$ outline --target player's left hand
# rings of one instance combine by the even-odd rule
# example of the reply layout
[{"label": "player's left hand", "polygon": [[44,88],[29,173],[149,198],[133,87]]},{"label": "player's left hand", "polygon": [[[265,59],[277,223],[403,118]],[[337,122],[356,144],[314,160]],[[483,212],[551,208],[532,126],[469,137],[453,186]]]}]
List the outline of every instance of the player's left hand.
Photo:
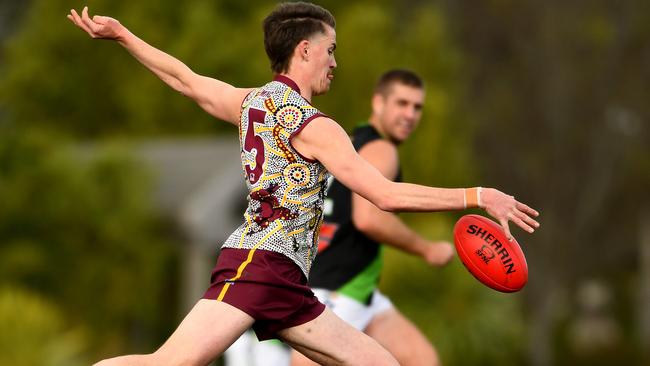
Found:
[{"label": "player's left hand", "polygon": [[88,7],[84,7],[80,16],[73,8],[67,16],[67,18],[80,28],[88,33],[93,38],[107,39],[114,40],[119,40],[120,37],[125,28],[115,19],[109,17],[96,15],[91,18],[88,14]]},{"label": "player's left hand", "polygon": [[428,245],[427,245],[425,250],[422,254],[422,258],[431,266],[440,267],[447,265],[451,260],[455,253],[454,247],[449,242],[443,241],[439,241],[437,242],[432,242]]}]

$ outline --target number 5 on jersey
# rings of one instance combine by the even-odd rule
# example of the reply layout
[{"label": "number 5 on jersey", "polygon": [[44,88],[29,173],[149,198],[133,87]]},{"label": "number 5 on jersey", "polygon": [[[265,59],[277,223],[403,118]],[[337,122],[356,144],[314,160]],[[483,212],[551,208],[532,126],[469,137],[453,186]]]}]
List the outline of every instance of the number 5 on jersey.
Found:
[{"label": "number 5 on jersey", "polygon": [[[264,142],[262,138],[255,134],[255,123],[264,124],[266,112],[251,107],[248,112],[248,123],[244,139],[243,149],[248,154],[246,159],[245,168],[248,180],[251,184],[255,184],[263,174],[263,167],[265,159],[265,153]],[[247,158],[253,154],[255,163],[254,167],[251,166],[251,160]]]}]

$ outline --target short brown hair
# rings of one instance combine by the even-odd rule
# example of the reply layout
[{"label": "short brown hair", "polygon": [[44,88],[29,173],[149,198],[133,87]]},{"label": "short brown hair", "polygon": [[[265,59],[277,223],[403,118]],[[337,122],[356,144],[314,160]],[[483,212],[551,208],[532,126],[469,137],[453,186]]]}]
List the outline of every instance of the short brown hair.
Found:
[{"label": "short brown hair", "polygon": [[290,60],[294,50],[298,43],[309,38],[317,32],[325,33],[325,23],[335,29],[335,19],[329,11],[317,5],[303,2],[286,2],[278,5],[273,12],[266,17],[263,22],[264,36],[264,46],[271,63],[271,69],[276,73],[282,73],[288,71]]},{"label": "short brown hair", "polygon": [[409,70],[401,69],[394,69],[386,72],[380,77],[375,87],[374,92],[376,94],[380,94],[384,96],[388,95],[390,89],[394,83],[398,83],[420,89],[424,89],[424,82],[417,74]]}]

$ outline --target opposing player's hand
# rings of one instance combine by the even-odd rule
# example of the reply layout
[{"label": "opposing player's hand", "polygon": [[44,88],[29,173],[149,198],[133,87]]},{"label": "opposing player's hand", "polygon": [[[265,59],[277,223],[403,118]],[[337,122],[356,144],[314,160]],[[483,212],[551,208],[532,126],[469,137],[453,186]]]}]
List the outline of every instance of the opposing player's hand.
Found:
[{"label": "opposing player's hand", "polygon": [[83,8],[81,15],[79,15],[73,8],[67,16],[73,23],[86,32],[93,38],[117,40],[119,39],[124,28],[118,21],[110,17],[100,16],[97,15],[90,18],[88,14],[88,8],[87,6]]},{"label": "opposing player's hand", "polygon": [[422,254],[422,258],[430,265],[438,267],[444,266],[450,262],[454,255],[455,251],[453,247],[450,243],[443,241],[434,242],[427,246],[425,250]]},{"label": "opposing player's hand", "polygon": [[540,214],[530,207],[516,200],[513,196],[507,195],[495,189],[489,188],[483,188],[481,195],[481,207],[483,208],[501,224],[508,239],[512,240],[512,235],[509,229],[509,221],[511,221],[529,233],[534,233],[532,232],[541,225],[531,217],[536,217]]}]

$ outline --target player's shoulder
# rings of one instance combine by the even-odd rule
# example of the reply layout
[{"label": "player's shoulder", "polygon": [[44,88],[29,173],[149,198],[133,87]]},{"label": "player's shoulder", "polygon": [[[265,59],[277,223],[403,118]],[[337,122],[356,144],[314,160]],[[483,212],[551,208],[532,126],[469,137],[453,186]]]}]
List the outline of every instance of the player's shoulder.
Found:
[{"label": "player's shoulder", "polygon": [[[390,150],[396,147],[389,141],[383,137],[375,127],[368,123],[363,123],[358,125],[357,125],[353,131],[352,135],[354,143],[356,149],[359,150],[366,145],[373,142],[381,148]],[[376,141],[382,141],[377,143]]]},{"label": "player's shoulder", "polygon": [[384,139],[375,139],[364,144],[359,150],[359,152],[363,151],[379,153],[385,154],[396,155],[398,151],[397,147],[392,143]]},{"label": "player's shoulder", "polygon": [[374,139],[365,143],[359,149],[359,153],[369,153],[382,155],[389,156],[397,156],[398,152],[397,146],[389,141],[380,137],[379,139]]}]

